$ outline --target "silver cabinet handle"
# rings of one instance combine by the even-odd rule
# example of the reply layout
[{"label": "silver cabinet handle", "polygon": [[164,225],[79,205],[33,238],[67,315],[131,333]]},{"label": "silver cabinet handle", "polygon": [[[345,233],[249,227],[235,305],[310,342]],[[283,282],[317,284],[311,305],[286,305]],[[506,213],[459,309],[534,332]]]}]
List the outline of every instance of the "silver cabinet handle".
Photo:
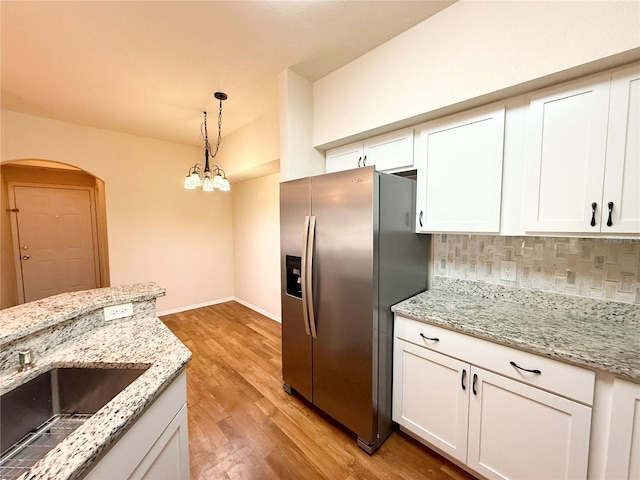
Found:
[{"label": "silver cabinet handle", "polygon": [[423,211],[420,211],[419,216],[419,223],[420,227],[423,227]]},{"label": "silver cabinet handle", "polygon": [[362,165],[361,164],[362,158],[361,155],[358,159],[358,167],[359,169]]},{"label": "silver cabinet handle", "polygon": [[306,335],[310,335],[308,308],[308,297],[306,281],[307,261],[308,242],[310,218],[309,216],[305,216],[304,224],[301,266],[301,290],[302,298],[303,318]]},{"label": "silver cabinet handle", "polygon": [[314,243],[315,235],[316,219],[315,215],[310,217],[309,232],[309,236],[307,244],[307,263],[306,278],[308,297],[307,299],[309,322],[311,330],[311,335],[313,338],[317,338],[317,332],[314,311],[313,279],[313,271]]},{"label": "silver cabinet handle", "polygon": [[366,165],[367,156],[365,155],[363,159],[362,166],[365,167]]}]

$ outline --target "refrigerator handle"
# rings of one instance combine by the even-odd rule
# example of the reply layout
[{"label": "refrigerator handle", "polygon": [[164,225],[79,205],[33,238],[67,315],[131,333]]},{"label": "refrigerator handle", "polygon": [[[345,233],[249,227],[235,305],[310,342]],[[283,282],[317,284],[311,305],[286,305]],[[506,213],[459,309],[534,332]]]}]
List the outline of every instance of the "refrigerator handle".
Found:
[{"label": "refrigerator handle", "polygon": [[309,324],[308,305],[307,299],[308,297],[306,275],[307,268],[307,250],[309,230],[310,218],[309,216],[305,216],[304,224],[303,239],[301,263],[301,293],[304,325],[306,334],[311,336]]},{"label": "refrigerator handle", "polygon": [[308,297],[307,295],[307,300],[309,323],[311,330],[311,335],[313,338],[317,338],[317,332],[314,311],[313,278],[313,267],[314,245],[316,221],[316,216],[310,216],[309,232],[309,236],[307,244],[307,261],[306,278]]}]

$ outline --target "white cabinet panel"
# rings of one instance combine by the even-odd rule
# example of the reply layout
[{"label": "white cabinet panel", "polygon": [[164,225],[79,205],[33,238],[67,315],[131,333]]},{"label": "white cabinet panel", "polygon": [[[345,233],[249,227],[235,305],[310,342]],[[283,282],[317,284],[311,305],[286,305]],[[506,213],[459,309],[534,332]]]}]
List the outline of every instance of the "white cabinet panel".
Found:
[{"label": "white cabinet panel", "polygon": [[364,142],[364,155],[363,166],[375,165],[377,171],[389,171],[401,169],[407,170],[412,168],[414,163],[413,148],[413,128],[409,128],[385,135],[379,136]]},{"label": "white cabinet panel", "polygon": [[130,477],[131,480],[175,480],[180,479],[187,480],[189,476],[189,467],[187,406],[185,404],[138,466]]},{"label": "white cabinet panel", "polygon": [[478,368],[473,367],[471,381],[473,393],[470,398],[469,429],[469,448],[467,465],[488,478],[499,479],[556,479],[585,478],[587,471],[591,412],[591,408]]},{"label": "white cabinet panel", "polygon": [[464,462],[466,458],[467,448],[468,392],[469,365],[454,359],[402,341],[397,340],[395,344],[394,361],[394,380],[400,387],[394,390],[393,407],[393,420],[406,427],[444,452]]},{"label": "white cabinet panel", "polygon": [[[601,224],[601,230],[605,233],[640,233],[640,70],[637,66],[614,73],[612,76],[606,163]],[[609,221],[608,203],[612,203],[611,222]]]},{"label": "white cabinet panel", "polygon": [[614,382],[609,437],[609,442],[607,450],[606,473],[606,478],[613,478],[621,480],[634,479],[640,479],[640,384],[625,381],[617,378]]},{"label": "white cabinet panel", "polygon": [[420,144],[418,164],[418,196],[417,223],[419,232],[499,232],[504,134],[505,106],[501,105],[482,109],[428,123],[420,130]]},{"label": "white cabinet panel", "polygon": [[329,173],[362,167],[363,147],[363,143],[355,143],[327,151],[326,158],[326,173]]},{"label": "white cabinet panel", "polygon": [[365,141],[351,144],[326,151],[326,172],[328,173],[375,165],[377,171],[393,172],[409,170],[413,168],[414,160],[413,151],[414,137],[413,127],[374,137]]},{"label": "white cabinet panel", "polygon": [[598,225],[601,212],[602,182],[605,162],[609,92],[609,75],[604,75],[595,79],[578,82],[570,88],[565,86],[543,91],[532,96],[530,107],[530,124],[528,147],[529,157],[526,231],[568,232],[588,232],[594,229],[590,224],[593,213],[591,204],[596,203],[595,210]]},{"label": "white cabinet panel", "polygon": [[552,232],[598,234],[640,234],[640,68],[634,66],[614,72],[544,90],[531,96],[529,119],[529,134],[527,142],[527,181],[525,230],[531,232]]},{"label": "white cabinet panel", "polygon": [[188,433],[186,398],[186,372],[182,372],[173,382],[129,428],[124,435],[117,440],[100,460],[88,473],[85,478],[98,480],[113,479],[171,478],[173,480],[188,480],[189,476]]},{"label": "white cabinet panel", "polygon": [[[566,479],[585,478],[587,474],[592,407],[556,394],[553,387],[560,385],[560,390],[570,392],[588,402],[592,402],[595,379],[592,372],[543,357],[402,317],[396,316],[395,324],[393,388],[393,420],[425,443],[484,476],[493,479]],[[523,378],[508,369],[502,375],[502,366],[509,358],[538,365],[543,372],[528,372]],[[577,378],[579,387],[564,388],[561,383],[572,384]],[[517,357],[518,352],[525,356]]]},{"label": "white cabinet panel", "polygon": [[[486,369],[540,389],[544,389],[591,406],[594,399],[595,372],[587,369],[521,350],[498,344],[465,334],[415,320],[397,316],[395,320],[394,331],[395,337],[422,347],[460,359],[471,364],[480,365]],[[522,369],[537,370],[537,372],[528,372]]]}]

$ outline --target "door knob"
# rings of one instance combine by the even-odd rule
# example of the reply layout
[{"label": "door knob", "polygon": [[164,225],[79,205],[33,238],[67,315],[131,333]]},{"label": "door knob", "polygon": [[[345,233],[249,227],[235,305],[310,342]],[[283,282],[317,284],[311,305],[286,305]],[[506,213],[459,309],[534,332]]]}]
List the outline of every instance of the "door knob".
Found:
[{"label": "door knob", "polygon": [[28,260],[30,257],[30,255],[23,255],[22,258],[24,260]]}]

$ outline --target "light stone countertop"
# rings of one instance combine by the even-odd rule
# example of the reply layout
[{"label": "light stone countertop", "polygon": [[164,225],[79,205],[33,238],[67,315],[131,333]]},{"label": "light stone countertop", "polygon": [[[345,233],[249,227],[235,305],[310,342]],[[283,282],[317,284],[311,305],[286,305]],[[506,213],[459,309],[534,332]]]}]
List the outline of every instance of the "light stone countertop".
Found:
[{"label": "light stone countertop", "polygon": [[[78,366],[89,367],[150,367],[146,371],[50,452],[19,479],[71,479],[80,477],[92,464],[145,410],[184,370],[191,357],[191,353],[155,315],[155,298],[165,292],[154,283],[149,283],[61,295],[0,311],[0,391],[4,393],[53,368]],[[102,306],[134,302],[134,316],[106,322],[102,312]],[[24,347],[34,351],[35,368],[18,373],[16,350]],[[58,307],[51,312],[46,305]]]},{"label": "light stone countertop", "polygon": [[570,296],[434,276],[432,288],[393,306],[392,311],[402,316],[429,323],[498,343],[592,369],[604,371],[640,383],[640,305]]}]

